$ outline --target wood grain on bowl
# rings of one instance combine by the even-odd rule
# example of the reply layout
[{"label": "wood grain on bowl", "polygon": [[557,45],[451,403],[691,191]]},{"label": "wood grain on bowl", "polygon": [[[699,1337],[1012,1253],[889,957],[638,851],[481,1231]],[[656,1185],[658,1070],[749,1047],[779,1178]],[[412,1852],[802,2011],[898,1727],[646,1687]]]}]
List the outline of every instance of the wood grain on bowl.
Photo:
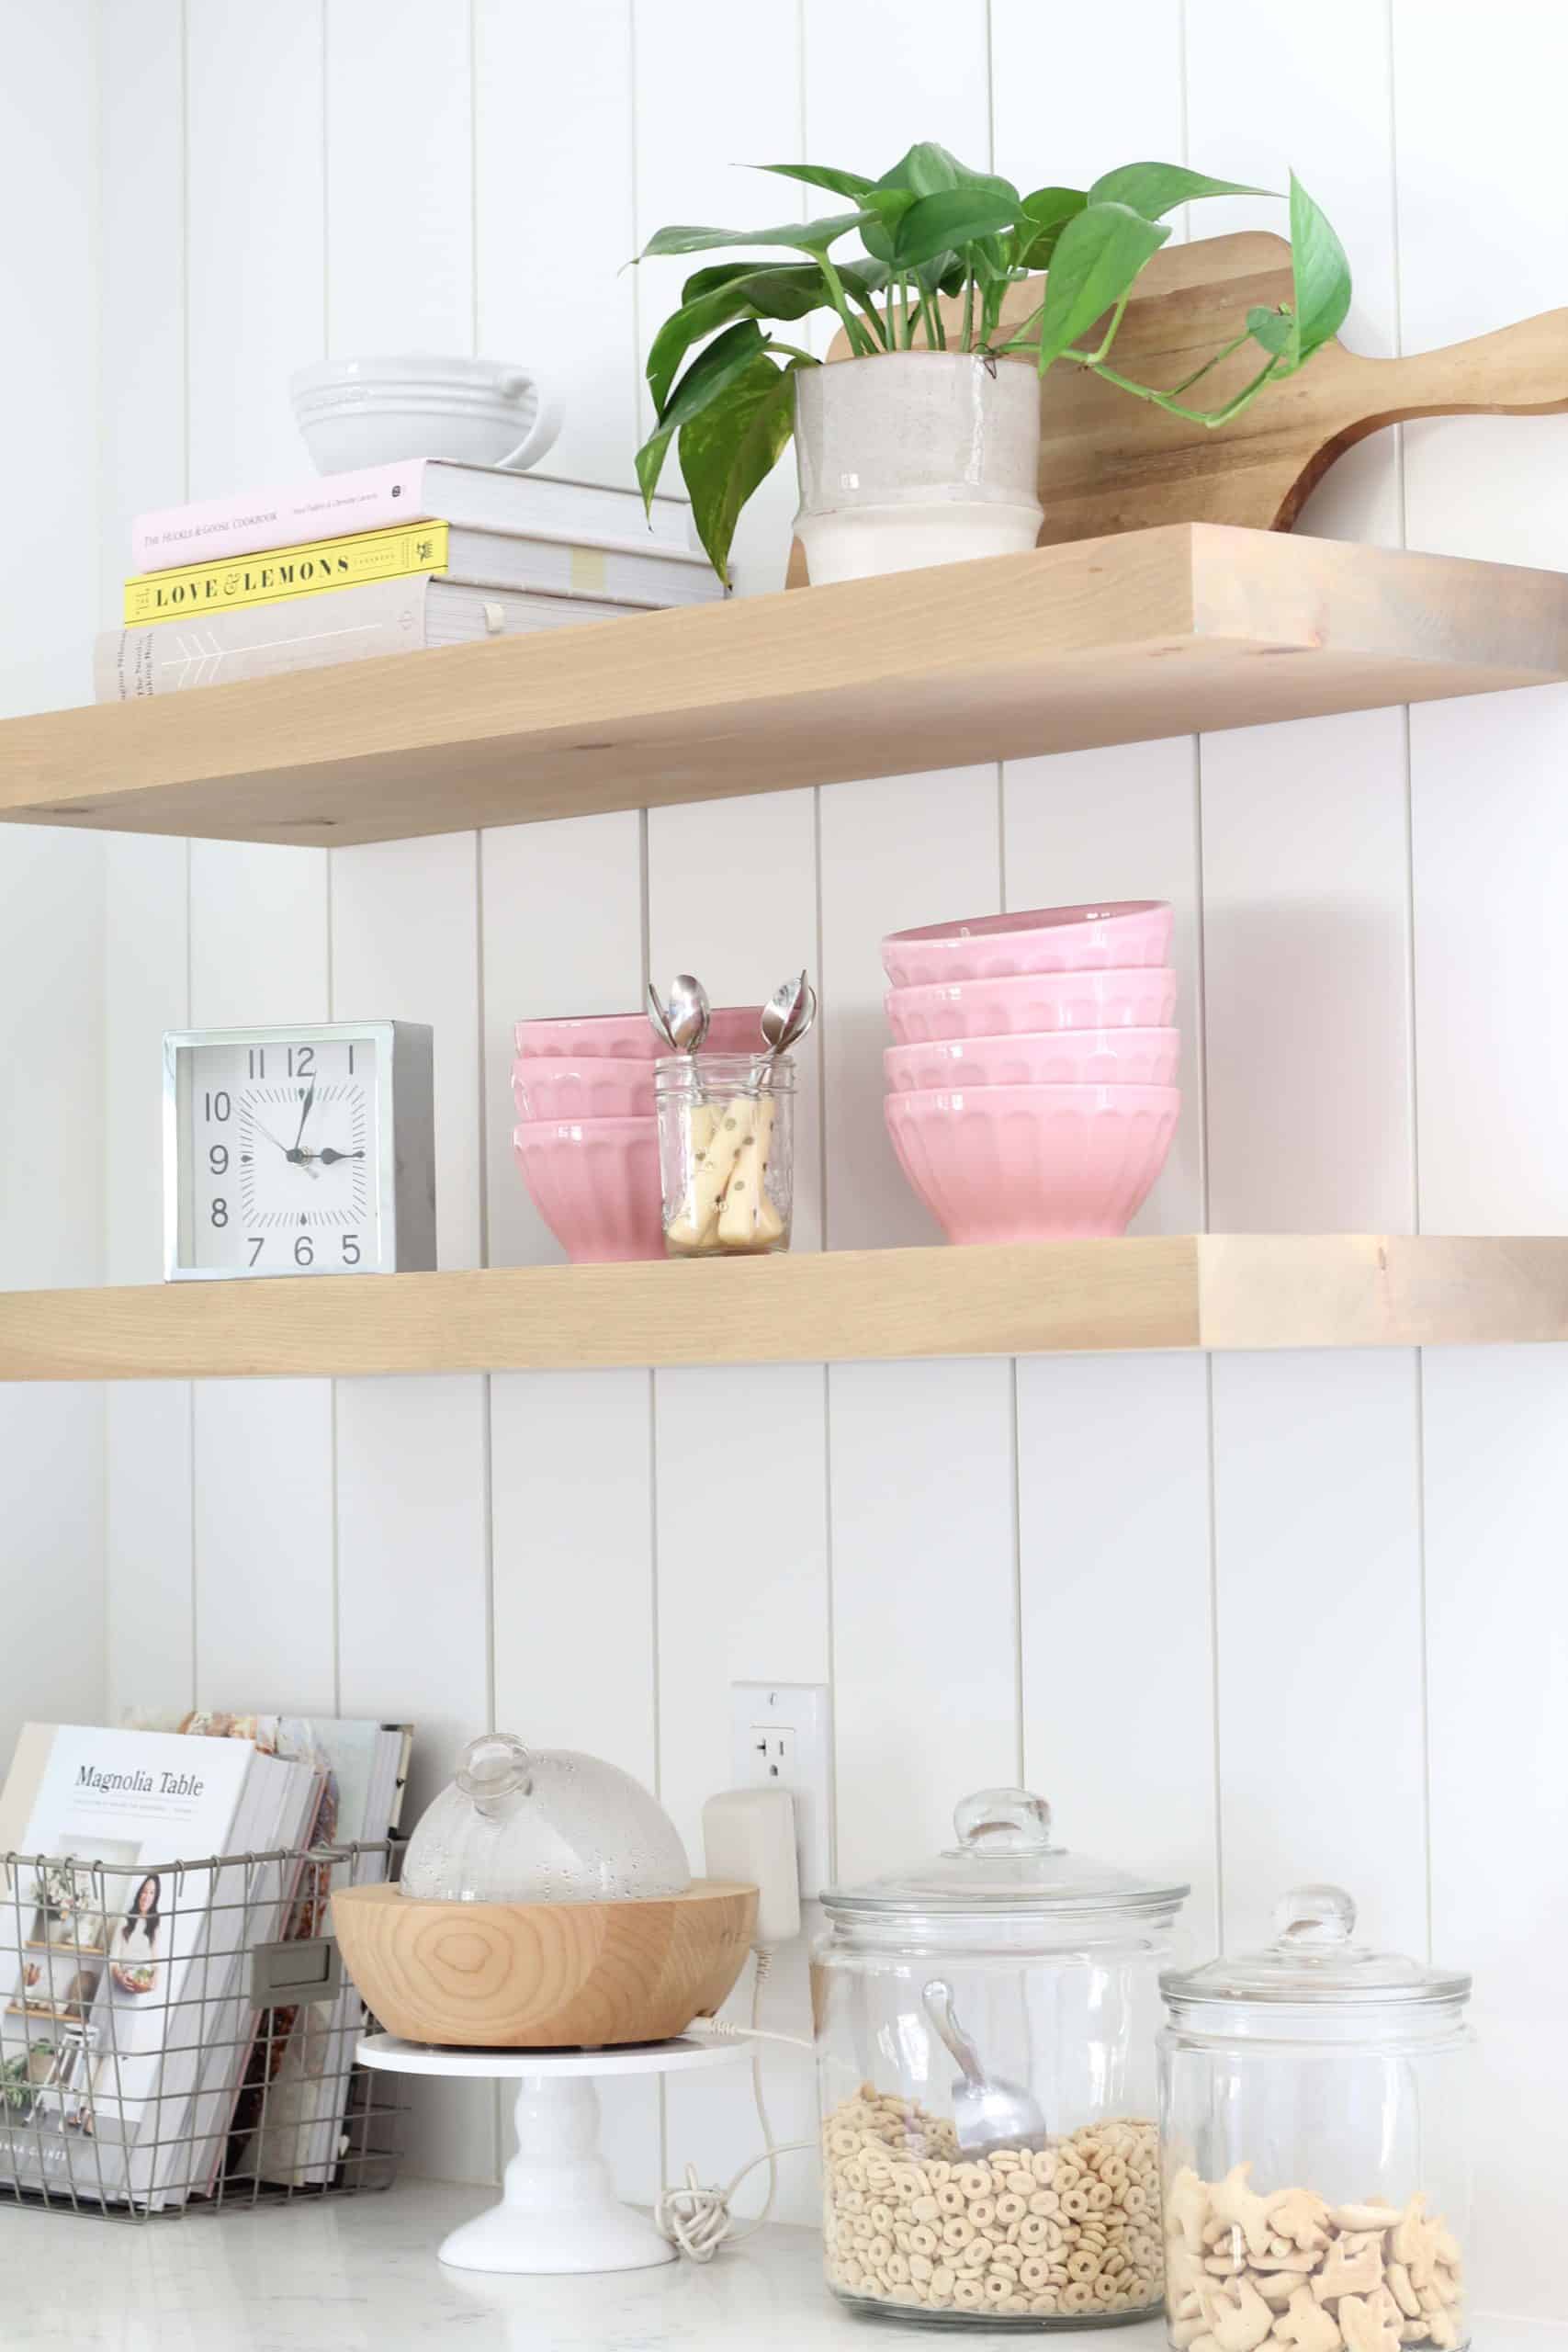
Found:
[{"label": "wood grain on bowl", "polygon": [[376,2017],[393,2033],[413,2041],[468,2047],[543,2049],[604,2047],[666,2040],[717,2009],[734,1986],[750,1950],[757,1905],[756,1888],[732,1882],[698,1880],[682,1895],[659,1900],[547,1905],[463,1904],[416,1900],[389,1884],[342,1890],[333,1897],[333,1926],[348,1972]]}]

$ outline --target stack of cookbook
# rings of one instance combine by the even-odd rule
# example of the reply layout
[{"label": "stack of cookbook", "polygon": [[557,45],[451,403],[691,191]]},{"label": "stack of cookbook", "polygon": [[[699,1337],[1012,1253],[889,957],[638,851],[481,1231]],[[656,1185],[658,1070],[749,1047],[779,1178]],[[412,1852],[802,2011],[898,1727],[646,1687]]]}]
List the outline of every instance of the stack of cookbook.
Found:
[{"label": "stack of cookbook", "polygon": [[646,517],[638,492],[432,458],[317,477],[290,488],[189,504],[141,515],[133,526],[132,574],[123,583],[123,626],[101,633],[96,644],[95,691],[98,702],[124,700],[491,637],[581,626],[637,612],[715,600],[724,593],[705,557],[690,548],[686,503],[656,496]]},{"label": "stack of cookbook", "polygon": [[[351,1987],[288,2014],[258,2007],[253,1964],[259,1949],[315,1933],[321,1921],[321,1868],[306,1859],[326,1840],[384,1840],[398,1816],[412,1735],[406,1726],[266,1717],[185,1716],[157,1729],[27,1724],[0,1794],[0,2192],[34,2190],[156,2211],[218,2191],[241,2165],[248,2177],[290,2187],[329,2182],[336,2166],[361,2008]],[[381,1856],[365,1875],[385,1874]]]}]

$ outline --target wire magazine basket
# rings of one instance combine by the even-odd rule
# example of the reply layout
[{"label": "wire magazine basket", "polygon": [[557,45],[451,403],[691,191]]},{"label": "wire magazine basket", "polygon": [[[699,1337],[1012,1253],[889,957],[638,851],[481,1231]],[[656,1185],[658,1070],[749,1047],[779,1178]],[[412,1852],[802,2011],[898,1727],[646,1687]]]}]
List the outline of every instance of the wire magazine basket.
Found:
[{"label": "wire magazine basket", "polygon": [[400,2158],[402,2108],[389,2079],[355,2064],[355,2049],[369,2020],[330,1935],[330,1897],[335,1890],[396,1877],[403,1846],[387,1840],[168,1862],[9,1853],[0,1857],[0,2202],[139,2220],[389,2187]]}]

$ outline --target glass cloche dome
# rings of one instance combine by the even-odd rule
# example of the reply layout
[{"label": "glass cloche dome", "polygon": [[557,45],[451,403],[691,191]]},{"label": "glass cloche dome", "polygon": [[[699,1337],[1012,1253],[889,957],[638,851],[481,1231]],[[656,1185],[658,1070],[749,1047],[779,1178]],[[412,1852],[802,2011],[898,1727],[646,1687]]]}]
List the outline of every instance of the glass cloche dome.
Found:
[{"label": "glass cloche dome", "polygon": [[604,1760],[566,1749],[530,1749],[513,1734],[482,1735],[461,1750],[455,1780],[426,1809],[409,1841],[400,1879],[401,1894],[414,1899],[471,1902],[564,1904],[663,1898],[687,1892],[692,1877],[680,1835],[655,1798],[629,1775]]}]

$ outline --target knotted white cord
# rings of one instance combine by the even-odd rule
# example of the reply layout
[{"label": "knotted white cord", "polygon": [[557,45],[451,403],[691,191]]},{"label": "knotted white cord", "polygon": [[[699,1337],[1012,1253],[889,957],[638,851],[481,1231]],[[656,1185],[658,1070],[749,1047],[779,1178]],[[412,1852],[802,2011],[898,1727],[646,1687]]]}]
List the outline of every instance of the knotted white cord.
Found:
[{"label": "knotted white cord", "polygon": [[[763,2226],[770,2216],[776,2194],[778,2156],[816,2147],[815,2141],[776,2146],[764,2096],[760,2051],[751,2063],[753,2090],[764,2143],[763,2153],[747,2162],[723,2189],[700,2184],[694,2165],[687,2165],[683,2187],[665,2188],[657,2202],[654,2219],[660,2233],[685,2257],[696,2263],[708,2263],[723,2244],[739,2245]],[[752,1991],[751,2024],[746,2028],[712,2020],[697,2020],[690,2030],[728,2039],[774,2041],[810,2051],[815,2045],[798,2037],[761,2031],[756,2025],[762,1992],[772,1969],[772,1952],[759,1948]],[[761,2163],[770,2165],[768,2191],[761,2214],[738,2233],[729,2203],[741,2182]]]}]

